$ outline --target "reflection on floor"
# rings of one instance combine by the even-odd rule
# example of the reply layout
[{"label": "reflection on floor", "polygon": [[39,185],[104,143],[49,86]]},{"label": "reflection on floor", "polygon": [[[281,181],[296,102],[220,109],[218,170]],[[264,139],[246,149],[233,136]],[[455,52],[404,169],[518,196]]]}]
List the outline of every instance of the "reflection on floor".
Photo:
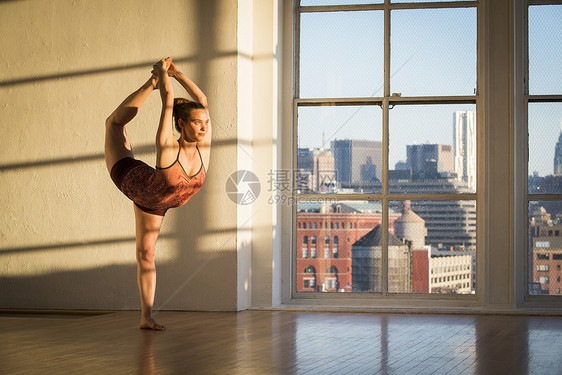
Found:
[{"label": "reflection on floor", "polygon": [[0,315],[0,374],[318,374],[562,374],[562,317],[534,316],[398,314],[267,311],[246,311],[238,313],[206,312],[159,312],[157,319],[168,326],[168,332],[138,331],[138,312],[125,312],[72,319],[55,317]]}]

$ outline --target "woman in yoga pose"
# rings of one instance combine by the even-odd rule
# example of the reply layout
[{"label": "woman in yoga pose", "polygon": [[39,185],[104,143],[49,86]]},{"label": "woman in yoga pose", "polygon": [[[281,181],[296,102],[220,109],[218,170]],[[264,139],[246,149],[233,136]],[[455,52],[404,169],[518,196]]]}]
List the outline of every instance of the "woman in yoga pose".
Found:
[{"label": "woman in yoga pose", "polygon": [[[105,160],[112,179],[120,190],[134,202],[136,234],[137,279],[141,305],[140,329],[166,330],[164,326],[156,322],[152,314],[155,293],[156,275],[154,260],[155,246],[165,213],[169,208],[178,207],[186,203],[202,186],[209,164],[211,140],[211,127],[206,97],[196,85],[175,67],[170,58],[161,60],[154,65],[152,75],[148,81],[124,100],[106,120],[105,151]],[[131,146],[127,137],[125,127],[135,116],[150,93],[157,89],[160,93],[162,108],[159,124],[156,134],[156,147],[157,151],[156,168],[152,168],[143,162],[134,158]],[[193,100],[175,98],[170,77],[175,78],[186,90]],[[180,134],[179,139],[175,139],[172,128],[172,122]]]}]

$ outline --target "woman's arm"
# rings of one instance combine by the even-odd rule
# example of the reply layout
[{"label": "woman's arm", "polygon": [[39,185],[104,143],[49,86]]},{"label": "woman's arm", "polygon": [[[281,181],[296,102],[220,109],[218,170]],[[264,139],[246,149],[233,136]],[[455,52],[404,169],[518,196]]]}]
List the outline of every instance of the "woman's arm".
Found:
[{"label": "woman's arm", "polygon": [[[208,104],[206,95],[201,91],[197,85],[181,72],[176,67],[171,61],[168,71],[169,76],[174,77],[184,88],[188,93],[192,99],[202,104],[208,113]],[[207,131],[203,140],[197,143],[200,152],[203,159],[204,165],[207,171],[209,165],[212,134],[212,126],[210,121],[207,125]]]},{"label": "woman's arm", "polygon": [[146,99],[158,85],[155,77],[151,77],[146,83],[126,98],[113,112],[107,119],[106,121],[123,126],[130,122],[136,115]]},{"label": "woman's arm", "polygon": [[173,132],[172,125],[173,106],[174,96],[172,85],[167,73],[167,69],[171,59],[163,59],[154,65],[154,71],[158,78],[159,89],[162,102],[162,109],[158,128],[156,136],[157,156],[157,167],[166,167],[170,165],[175,161],[177,152],[176,143]]},{"label": "woman's arm", "polygon": [[173,77],[181,84],[191,97],[194,100],[200,103],[207,109],[208,109],[207,97],[198,87],[197,85],[181,72],[177,69],[173,63],[170,63],[168,74]]}]

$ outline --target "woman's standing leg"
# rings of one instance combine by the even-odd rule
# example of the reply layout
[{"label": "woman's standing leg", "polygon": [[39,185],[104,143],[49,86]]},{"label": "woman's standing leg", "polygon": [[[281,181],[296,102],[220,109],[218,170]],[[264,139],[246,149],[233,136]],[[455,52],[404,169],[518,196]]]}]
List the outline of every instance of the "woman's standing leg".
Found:
[{"label": "woman's standing leg", "polygon": [[135,213],[136,235],[137,278],[138,286],[140,295],[141,307],[141,316],[140,329],[165,330],[165,327],[156,322],[152,316],[152,312],[154,301],[156,282],[156,273],[154,260],[155,248],[156,243],[163,220],[163,216],[154,215],[144,212],[134,205]]},{"label": "woman's standing leg", "polygon": [[[165,327],[157,323],[152,316],[156,278],[154,263],[154,255],[155,245],[163,218],[164,217],[148,214],[135,207],[136,238],[137,278],[141,300],[142,312],[140,328],[159,330],[164,330]],[[133,157],[132,149],[127,137],[125,127],[136,115],[146,99],[157,87],[157,76],[152,76],[148,81],[124,100],[107,119],[105,125],[105,159],[107,168],[110,173],[115,163],[126,157]]]}]

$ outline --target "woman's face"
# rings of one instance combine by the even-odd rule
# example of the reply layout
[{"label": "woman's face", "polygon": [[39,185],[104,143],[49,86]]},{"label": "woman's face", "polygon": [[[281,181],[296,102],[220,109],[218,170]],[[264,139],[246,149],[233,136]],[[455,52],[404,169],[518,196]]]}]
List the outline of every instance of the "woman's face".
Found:
[{"label": "woman's face", "polygon": [[182,120],[180,124],[182,128],[182,132],[186,141],[191,142],[199,142],[203,141],[208,129],[210,121],[209,116],[206,110],[202,109],[195,109],[190,112],[190,118],[186,121]]}]

